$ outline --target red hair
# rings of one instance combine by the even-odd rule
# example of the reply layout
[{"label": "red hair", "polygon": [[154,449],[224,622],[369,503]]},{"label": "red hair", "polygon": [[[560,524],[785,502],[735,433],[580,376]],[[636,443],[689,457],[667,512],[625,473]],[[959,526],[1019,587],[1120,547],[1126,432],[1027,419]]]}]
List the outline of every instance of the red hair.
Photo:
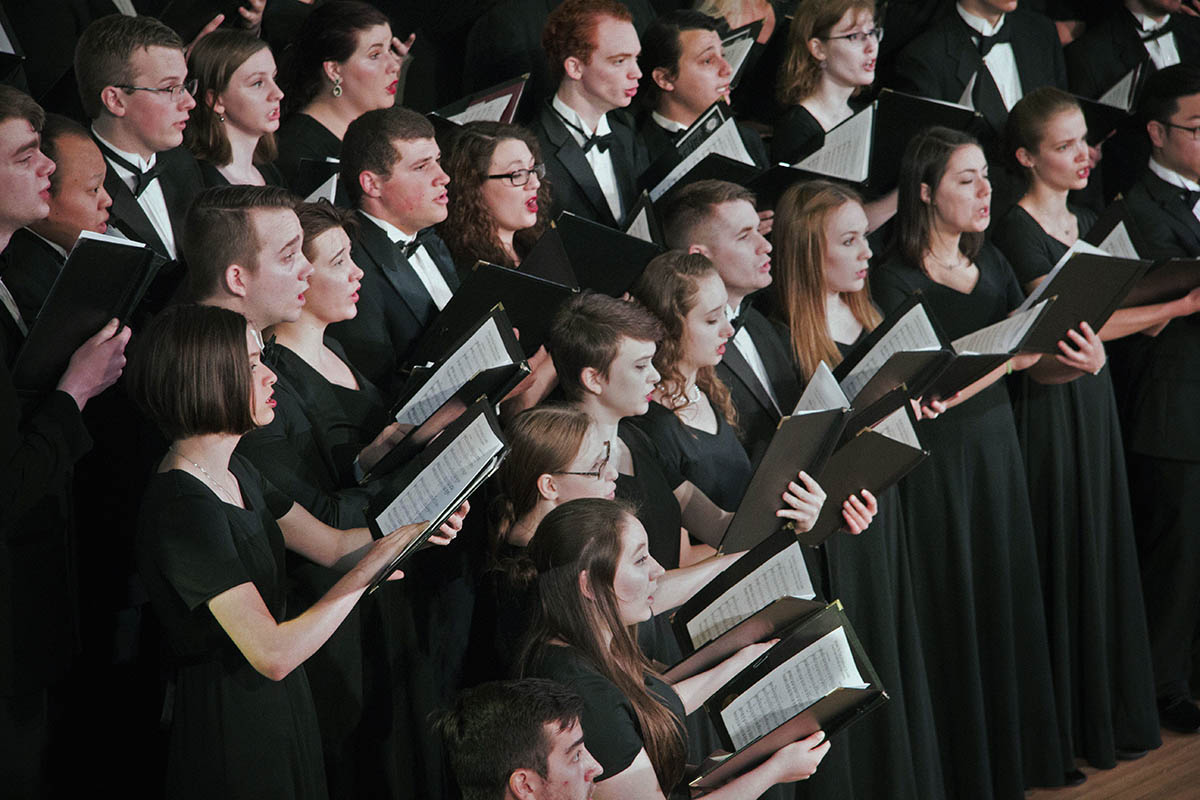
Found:
[{"label": "red hair", "polygon": [[587,64],[597,46],[595,30],[601,18],[608,17],[625,22],[632,22],[632,15],[626,6],[616,0],[566,0],[549,14],[542,33],[542,45],[549,67],[552,83],[556,88],[564,76],[564,61],[569,57],[574,57]]}]

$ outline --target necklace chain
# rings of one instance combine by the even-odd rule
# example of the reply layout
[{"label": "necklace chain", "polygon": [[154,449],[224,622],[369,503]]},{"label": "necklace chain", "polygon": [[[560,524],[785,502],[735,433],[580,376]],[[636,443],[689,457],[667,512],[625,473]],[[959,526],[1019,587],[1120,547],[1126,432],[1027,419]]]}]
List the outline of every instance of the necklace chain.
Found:
[{"label": "necklace chain", "polygon": [[231,504],[238,505],[229,491],[224,487],[201,465],[186,457],[176,446],[172,445],[168,449],[193,466],[200,471],[210,484],[227,498]]}]

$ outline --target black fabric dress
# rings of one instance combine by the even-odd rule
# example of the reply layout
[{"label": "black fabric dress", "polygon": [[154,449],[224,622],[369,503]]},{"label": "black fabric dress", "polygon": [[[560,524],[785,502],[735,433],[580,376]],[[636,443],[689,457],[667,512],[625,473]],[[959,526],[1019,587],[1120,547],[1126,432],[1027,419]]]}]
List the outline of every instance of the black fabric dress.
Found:
[{"label": "black fabric dress", "polygon": [[619,473],[616,480],[616,497],[633,504],[636,508],[638,518],[646,529],[650,553],[666,571],[680,567],[680,553],[682,520],[679,505],[673,493],[683,480],[682,476],[672,471],[659,453],[653,441],[635,425],[623,419],[618,425],[618,436],[630,451],[634,472],[633,476]]},{"label": "black fabric dress", "polygon": [[[931,456],[899,484],[911,562],[913,595],[933,703],[948,797],[1021,798],[1025,785],[1059,785],[1073,764],[1059,735],[1033,528],[1022,458],[1008,395],[1003,385],[995,384],[934,420],[920,422],[919,433]],[[951,340],[1004,318],[1023,299],[1010,268],[996,249],[985,245],[978,258],[979,281],[967,295],[932,281],[923,271],[893,256],[876,269],[872,279],[875,301],[885,315],[918,290]]]},{"label": "black fabric dress", "polygon": [[283,536],[275,522],[291,508],[292,501],[272,487],[250,464],[235,454],[229,465],[241,486],[245,510],[223,502],[200,480],[178,469],[154,475],[146,487],[140,519],[137,547],[139,569],[155,609],[168,636],[176,662],[175,688],[166,795],[175,798],[323,798],[327,796],[318,724],[304,668],[299,666],[279,682],[257,673],[210,613],[206,602],[227,590],[252,581],[274,619],[281,622],[287,618]]},{"label": "black fabric dress", "polygon": [[277,132],[278,155],[275,164],[289,188],[301,196],[306,196],[318,187],[320,183],[310,185],[301,178],[301,160],[324,162],[328,158],[339,159],[341,150],[341,140],[314,118],[304,113],[296,113],[286,119]]},{"label": "black fabric dress", "polygon": [[[229,180],[221,173],[215,165],[207,160],[197,160],[206,188],[231,185]],[[289,187],[279,169],[274,162],[255,165],[265,182],[266,186]]]},{"label": "black fabric dress", "polygon": [[771,154],[773,161],[795,164],[823,147],[826,132],[821,125],[804,106],[797,104],[788,107],[780,116],[776,123],[771,141]]},{"label": "black fabric dress", "polygon": [[[1021,375],[1010,383],[1019,437],[1024,453],[1035,529],[1061,726],[1072,738],[1073,752],[1099,768],[1115,766],[1115,749],[1147,750],[1160,744],[1154,684],[1121,433],[1110,372],[1107,367],[1096,376],[1084,375],[1066,384],[1043,385]],[[1005,253],[1022,285],[1047,274],[1069,247],[1048,234],[1022,207],[1016,205],[999,224],[992,240]],[[1084,232],[1096,221],[1089,212],[1072,208]]]}]

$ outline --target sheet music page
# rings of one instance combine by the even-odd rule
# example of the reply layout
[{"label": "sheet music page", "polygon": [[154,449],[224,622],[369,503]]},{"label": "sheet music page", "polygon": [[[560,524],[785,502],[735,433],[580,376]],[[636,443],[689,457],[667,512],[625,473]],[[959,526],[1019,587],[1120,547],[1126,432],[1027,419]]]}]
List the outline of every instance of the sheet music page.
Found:
[{"label": "sheet music page", "polygon": [[951,344],[958,354],[997,354],[1011,352],[1035,321],[1047,301],[1043,300],[1027,310],[1017,312],[1008,318],[956,340]]},{"label": "sheet music page", "polygon": [[332,204],[335,200],[338,179],[340,173],[335,173],[304,199],[306,203],[314,203],[323,198]]},{"label": "sheet music page", "polygon": [[735,747],[739,749],[781,725],[837,688],[868,688],[857,669],[845,630],[839,626],[786,661],[732,701],[720,713]]},{"label": "sheet music page", "polygon": [[905,407],[900,407],[871,428],[875,432],[919,450],[923,449],[918,436]]},{"label": "sheet music page", "polygon": [[832,177],[858,182],[866,181],[868,177],[875,108],[872,104],[827,133],[822,148],[793,166]]},{"label": "sheet music page", "polygon": [[730,66],[732,75],[736,76],[742,64],[751,51],[755,40],[753,36],[742,36],[736,41],[723,45],[723,56]]},{"label": "sheet music page", "polygon": [[9,36],[8,32],[3,25],[0,25],[0,53],[12,54],[15,55],[15,48]]},{"label": "sheet music page", "polygon": [[815,370],[791,415],[815,412],[838,408],[850,408],[850,402],[838,384],[827,364],[823,360]]},{"label": "sheet music page", "polygon": [[1078,239],[1064,254],[1036,288],[1017,309],[1018,313],[1032,307],[1034,303],[1040,301],[1051,282],[1058,274],[1074,254],[1079,253],[1106,256],[1111,255],[1104,250],[1094,246],[1082,239]]},{"label": "sheet music page", "polygon": [[1101,250],[1115,257],[1133,259],[1141,259],[1137,252],[1123,220],[1122,219],[1102,241],[1099,246]]},{"label": "sheet music page", "polygon": [[969,81],[964,92],[958,101],[958,105],[972,110],[976,110],[974,105],[973,96],[973,91],[979,74],[976,72]]},{"label": "sheet music page", "polygon": [[379,529],[386,533],[407,524],[435,519],[450,505],[475,477],[502,448],[503,444],[495,435],[485,415],[480,415],[465,428],[386,508],[376,519]]},{"label": "sheet music page", "polygon": [[735,121],[729,117],[712,134],[690,153],[656,186],[650,192],[650,199],[656,202],[692,169],[709,154],[722,155],[752,166],[754,163],[742,140]]},{"label": "sheet music page", "polygon": [[629,235],[633,236],[648,242],[653,243],[649,222],[648,210],[643,206],[629,224],[625,232]]},{"label": "sheet music page", "polygon": [[908,351],[938,350],[941,345],[923,306],[915,305],[881,339],[841,382],[841,387],[847,397],[854,398],[894,353]]},{"label": "sheet music page", "polygon": [[445,402],[451,395],[482,370],[512,363],[512,358],[506,349],[494,316],[468,338],[464,345],[451,354],[414,396],[403,406],[396,416],[396,421],[416,426],[425,420]]},{"label": "sheet music page", "polygon": [[700,647],[716,638],[742,621],[781,597],[790,596],[813,600],[815,593],[799,544],[789,546],[773,556],[724,593],[686,624],[694,647]]},{"label": "sheet music page", "polygon": [[452,115],[447,119],[460,125],[464,125],[470,122],[481,121],[499,122],[511,99],[511,92],[503,95],[470,105],[463,111],[457,114]]},{"label": "sheet music page", "polygon": [[1134,84],[1139,69],[1135,67],[1099,98],[1099,102],[1109,106],[1118,108],[1127,112],[1131,110]]},{"label": "sheet music page", "polygon": [[99,233],[94,231],[84,230],[80,233],[72,250],[79,245],[80,240],[91,240],[101,242],[123,245],[141,249],[147,247],[142,243],[131,240],[120,234]]}]

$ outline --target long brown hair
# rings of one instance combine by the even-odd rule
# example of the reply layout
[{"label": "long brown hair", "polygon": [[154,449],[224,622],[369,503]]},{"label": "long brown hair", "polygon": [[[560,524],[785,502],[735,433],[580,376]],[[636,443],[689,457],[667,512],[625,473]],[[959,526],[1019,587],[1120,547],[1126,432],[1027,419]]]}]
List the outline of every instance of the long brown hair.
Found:
[{"label": "long brown hair", "polygon": [[[205,160],[217,166],[227,166],[232,160],[232,151],[220,117],[213,109],[215,97],[228,89],[234,73],[249,58],[269,45],[247,31],[219,30],[202,37],[192,49],[188,61],[188,74],[198,80],[195,105],[191,111],[189,121],[184,131],[185,144],[198,159]],[[253,163],[261,164],[273,162],[278,154],[274,133],[265,133],[259,140],[253,155]]]},{"label": "long brown hair", "polygon": [[[668,794],[682,777],[686,754],[683,726],[645,687],[646,674],[657,675],[636,641],[635,626],[622,625],[613,583],[621,550],[621,533],[631,524],[637,524],[631,510],[620,502],[603,499],[578,499],[557,507],[543,519],[526,553],[536,571],[538,600],[534,621],[518,662],[523,676],[538,663],[553,640],[564,642],[582,655],[628,699],[633,709],[644,745],[663,791]],[[580,580],[585,571],[592,598],[582,595]]]},{"label": "long brown hair", "polygon": [[[791,348],[807,380],[823,360],[831,367],[841,362],[841,353],[830,333],[826,313],[826,285],[824,271],[826,252],[825,227],[833,212],[850,202],[862,205],[862,199],[853,189],[831,182],[817,180],[791,186],[777,203],[774,232],[774,289],[783,321],[788,329]],[[882,319],[871,301],[868,285],[859,292],[841,294],[856,320],[867,330],[873,329]]]},{"label": "long brown hair", "polygon": [[[672,249],[652,259],[631,290],[633,295],[662,321],[666,332],[652,361],[661,378],[659,385],[665,407],[673,409],[686,405],[685,382],[679,367],[682,356],[685,319],[697,302],[700,280],[710,275],[718,275],[715,267],[705,255]],[[715,367],[700,368],[696,377],[696,384],[708,397],[714,408],[733,427],[737,427],[737,414],[728,388],[717,375]]]},{"label": "long brown hair", "polygon": [[874,16],[876,9],[874,0],[806,0],[797,10],[789,28],[787,50],[780,72],[777,84],[777,94],[780,102],[786,105],[795,105],[812,95],[818,86],[823,69],[821,62],[814,58],[808,46],[809,39],[825,37],[849,10],[868,13]]},{"label": "long brown hair", "polygon": [[[509,267],[515,266],[513,259],[504,249],[499,239],[496,224],[483,200],[482,188],[489,178],[491,160],[497,147],[505,140],[517,140],[526,144],[536,163],[541,163],[540,149],[536,136],[519,126],[497,122],[482,121],[467,124],[454,138],[445,167],[450,179],[449,190],[452,196],[447,219],[438,226],[438,231],[450,250],[456,264],[469,265],[481,260]],[[515,232],[513,239],[514,250],[519,254],[527,253],[542,234],[548,221],[551,203],[551,188],[548,178],[540,179],[537,195],[538,205],[537,221],[533,227]]]}]

